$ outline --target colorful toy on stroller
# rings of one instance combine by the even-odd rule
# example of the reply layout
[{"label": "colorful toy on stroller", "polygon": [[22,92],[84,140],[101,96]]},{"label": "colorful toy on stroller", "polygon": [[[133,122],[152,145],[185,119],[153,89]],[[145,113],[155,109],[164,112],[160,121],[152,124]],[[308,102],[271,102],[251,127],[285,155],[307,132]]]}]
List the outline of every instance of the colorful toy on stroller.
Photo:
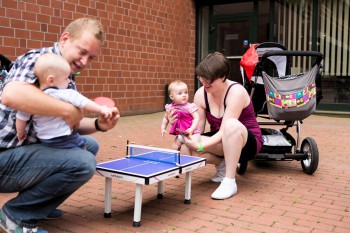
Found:
[{"label": "colorful toy on stroller", "polygon": [[[300,134],[302,121],[316,111],[316,106],[322,97],[322,91],[320,83],[321,62],[323,58],[322,54],[318,52],[308,51],[289,51],[281,44],[270,42],[252,45],[244,55],[241,60],[241,66],[243,70],[245,85],[251,96],[256,116],[266,120],[262,122],[258,120],[260,126],[283,126],[283,129],[267,128],[261,128],[264,141],[263,147],[253,160],[287,161],[294,160],[301,161],[302,170],[307,174],[313,174],[317,169],[319,161],[319,154],[316,142],[312,137],[306,137],[300,144]],[[237,169],[238,174],[244,174],[247,168],[247,163],[241,163]],[[290,128],[296,126],[296,140],[286,131]]]}]

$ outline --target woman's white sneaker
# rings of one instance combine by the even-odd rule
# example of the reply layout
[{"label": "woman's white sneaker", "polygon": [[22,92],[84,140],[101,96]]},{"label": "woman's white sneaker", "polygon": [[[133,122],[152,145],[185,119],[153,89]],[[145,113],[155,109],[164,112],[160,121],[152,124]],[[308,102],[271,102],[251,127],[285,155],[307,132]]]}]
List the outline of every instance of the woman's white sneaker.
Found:
[{"label": "woman's white sneaker", "polygon": [[221,200],[226,199],[236,194],[237,192],[237,186],[235,180],[236,179],[232,179],[225,177],[222,181],[219,187],[212,193],[211,198]]}]

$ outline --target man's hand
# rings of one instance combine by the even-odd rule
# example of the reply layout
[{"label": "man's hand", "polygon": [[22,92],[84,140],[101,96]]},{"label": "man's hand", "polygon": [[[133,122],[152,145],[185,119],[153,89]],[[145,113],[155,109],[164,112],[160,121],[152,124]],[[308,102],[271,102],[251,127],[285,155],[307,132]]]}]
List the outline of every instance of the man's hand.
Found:
[{"label": "man's hand", "polygon": [[107,131],[113,128],[114,128],[118,121],[120,117],[120,114],[118,109],[116,108],[118,107],[114,107],[109,109],[112,110],[112,116],[108,118],[107,119],[104,115],[100,115],[98,118],[98,124],[100,129],[104,131]]}]

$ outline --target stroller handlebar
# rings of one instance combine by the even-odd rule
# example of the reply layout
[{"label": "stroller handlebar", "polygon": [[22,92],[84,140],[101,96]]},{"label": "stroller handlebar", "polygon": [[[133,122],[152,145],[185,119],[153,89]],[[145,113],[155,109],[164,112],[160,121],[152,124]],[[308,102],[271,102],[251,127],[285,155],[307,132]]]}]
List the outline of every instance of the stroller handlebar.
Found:
[{"label": "stroller handlebar", "polygon": [[261,58],[262,61],[272,56],[307,56],[316,57],[315,63],[318,64],[320,64],[323,59],[323,54],[319,52],[313,51],[299,51],[281,50],[273,50],[275,51],[270,51],[263,54]]}]

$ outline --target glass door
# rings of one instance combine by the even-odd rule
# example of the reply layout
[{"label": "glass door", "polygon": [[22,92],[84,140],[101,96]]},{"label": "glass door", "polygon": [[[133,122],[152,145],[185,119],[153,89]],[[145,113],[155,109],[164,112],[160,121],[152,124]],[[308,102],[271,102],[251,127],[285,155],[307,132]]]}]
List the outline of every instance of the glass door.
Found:
[{"label": "glass door", "polygon": [[242,16],[231,18],[225,19],[219,18],[213,19],[213,22],[210,33],[209,47],[209,51],[218,51],[223,53],[229,59],[231,67],[231,71],[229,79],[235,81],[242,83],[242,77],[240,69],[240,60],[242,56],[246,51],[248,49],[252,39],[251,27],[252,23],[251,21],[252,17],[247,15],[248,16]]}]

